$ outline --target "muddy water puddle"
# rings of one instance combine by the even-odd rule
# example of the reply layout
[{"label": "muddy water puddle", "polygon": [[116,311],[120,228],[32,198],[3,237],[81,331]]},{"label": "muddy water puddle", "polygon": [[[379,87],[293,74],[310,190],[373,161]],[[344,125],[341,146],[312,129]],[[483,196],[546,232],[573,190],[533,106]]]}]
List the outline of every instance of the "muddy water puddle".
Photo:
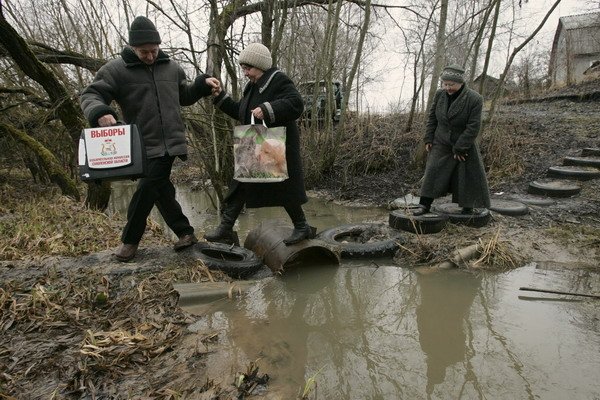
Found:
[{"label": "muddy water puddle", "polygon": [[[317,382],[310,399],[491,399],[507,398],[530,399],[600,399],[600,308],[597,300],[580,297],[520,291],[520,287],[534,287],[596,294],[600,285],[600,275],[592,270],[566,268],[547,263],[531,264],[510,272],[473,274],[456,270],[421,275],[408,265],[395,265],[391,259],[343,261],[339,267],[303,267],[292,270],[282,277],[265,277],[238,297],[185,308],[199,318],[190,328],[199,335],[218,333],[217,351],[207,353],[205,361],[212,378],[222,378],[224,384],[230,384],[231,376],[244,371],[250,362],[257,362],[261,373],[268,373],[271,378],[261,399],[296,399],[309,380]],[[345,223],[386,220],[387,211],[373,208],[354,209],[312,199],[306,206],[307,216],[321,229]],[[218,222],[215,214],[210,214],[209,203],[201,204],[197,193],[179,190],[180,201],[195,227],[214,227]],[[238,230],[242,236],[264,218],[286,217],[282,209],[249,210],[240,217]]]},{"label": "muddy water puddle", "polygon": [[[317,198],[310,198],[309,202],[303,206],[308,222],[320,231],[325,229],[343,224],[357,222],[387,222],[388,214],[385,209],[370,207],[347,207]],[[177,199],[180,203],[184,212],[200,237],[205,232],[211,232],[220,223],[217,213],[205,191],[193,191],[186,187],[177,186]],[[247,232],[255,227],[265,220],[278,218],[286,220],[290,220],[282,207],[269,207],[271,208],[245,209],[239,217],[234,229],[238,230],[242,244]],[[109,212],[118,212],[125,216],[129,201],[135,189],[135,184],[131,182],[119,182],[114,184],[109,207]],[[175,237],[169,230],[155,206],[151,214],[151,218],[161,225],[170,237]]]},{"label": "muddy water puddle", "polygon": [[[293,399],[312,376],[317,382],[316,399],[384,399],[459,398],[592,399],[600,397],[600,342],[597,301],[541,293],[521,300],[519,287],[525,285],[549,286],[554,282],[545,280],[533,264],[508,273],[474,275],[456,270],[420,276],[411,269],[384,263],[377,268],[353,262],[329,269],[309,269],[263,280],[241,298],[216,302],[209,307],[190,307],[190,311],[203,316],[191,329],[199,333],[219,331],[221,352],[207,356],[209,370],[220,371],[226,376],[257,359],[262,371],[273,376],[268,387],[272,398]],[[597,288],[600,281],[598,274],[588,274],[588,278]]]}]

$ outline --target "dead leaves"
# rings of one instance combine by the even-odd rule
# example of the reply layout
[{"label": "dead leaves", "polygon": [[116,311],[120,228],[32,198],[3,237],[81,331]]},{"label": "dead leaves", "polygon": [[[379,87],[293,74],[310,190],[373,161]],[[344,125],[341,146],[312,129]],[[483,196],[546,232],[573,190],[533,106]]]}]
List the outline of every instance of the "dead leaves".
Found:
[{"label": "dead leaves", "polygon": [[[174,348],[184,333],[184,327],[190,322],[189,316],[177,307],[177,297],[167,273],[141,278],[137,284],[120,286],[104,276],[91,273],[72,281],[65,277],[47,276],[29,289],[15,286],[0,288],[0,327],[4,344],[0,348],[0,365],[9,365],[0,372],[8,375],[0,379],[8,390],[23,386],[25,382],[47,382],[49,375],[54,384],[66,386],[92,395],[116,376],[144,364]],[[97,301],[98,292],[106,295],[106,301],[100,306]]]}]

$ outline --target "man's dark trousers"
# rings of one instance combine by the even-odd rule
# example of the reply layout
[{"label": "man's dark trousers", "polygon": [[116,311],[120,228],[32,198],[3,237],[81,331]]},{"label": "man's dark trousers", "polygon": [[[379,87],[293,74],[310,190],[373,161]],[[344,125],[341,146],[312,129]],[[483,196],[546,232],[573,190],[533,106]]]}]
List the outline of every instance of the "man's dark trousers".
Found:
[{"label": "man's dark trousers", "polygon": [[163,218],[171,230],[179,237],[193,233],[194,229],[190,224],[175,196],[175,188],[170,180],[171,168],[176,157],[166,155],[162,157],[147,159],[147,176],[139,180],[137,188],[130,201],[127,213],[127,223],[123,231],[121,239],[124,244],[138,244],[144,234],[147,218],[155,204]]}]

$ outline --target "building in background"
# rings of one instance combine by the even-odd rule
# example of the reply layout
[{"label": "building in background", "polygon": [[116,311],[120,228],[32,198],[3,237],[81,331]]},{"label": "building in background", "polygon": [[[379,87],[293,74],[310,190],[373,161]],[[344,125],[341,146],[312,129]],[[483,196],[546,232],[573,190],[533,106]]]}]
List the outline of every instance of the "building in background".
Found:
[{"label": "building in background", "polygon": [[553,86],[560,86],[577,83],[584,80],[584,72],[596,61],[600,60],[600,12],[566,16],[560,18],[554,38],[551,54],[549,69],[549,75]]},{"label": "building in background", "polygon": [[[495,93],[500,82],[500,79],[494,77],[486,74],[485,76],[484,85],[483,89],[480,94],[486,99],[490,99]],[[500,96],[511,95],[516,89],[516,85],[512,82],[505,82],[503,85],[503,89]],[[470,88],[480,92],[480,88],[481,82],[484,78],[483,74],[481,74],[473,80],[473,84]]]}]

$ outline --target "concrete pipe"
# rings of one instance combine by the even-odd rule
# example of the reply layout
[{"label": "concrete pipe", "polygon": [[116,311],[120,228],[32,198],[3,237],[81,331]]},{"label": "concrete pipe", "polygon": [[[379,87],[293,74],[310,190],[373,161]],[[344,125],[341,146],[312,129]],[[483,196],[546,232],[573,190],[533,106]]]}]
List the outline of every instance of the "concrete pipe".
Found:
[{"label": "concrete pipe", "polygon": [[275,273],[281,273],[292,268],[297,268],[309,266],[321,265],[329,267],[340,265],[340,259],[339,250],[319,240],[310,239],[288,246],[282,240],[291,234],[293,229],[286,221],[277,219],[262,222],[258,226],[248,233],[244,243],[244,247],[251,250]]}]

